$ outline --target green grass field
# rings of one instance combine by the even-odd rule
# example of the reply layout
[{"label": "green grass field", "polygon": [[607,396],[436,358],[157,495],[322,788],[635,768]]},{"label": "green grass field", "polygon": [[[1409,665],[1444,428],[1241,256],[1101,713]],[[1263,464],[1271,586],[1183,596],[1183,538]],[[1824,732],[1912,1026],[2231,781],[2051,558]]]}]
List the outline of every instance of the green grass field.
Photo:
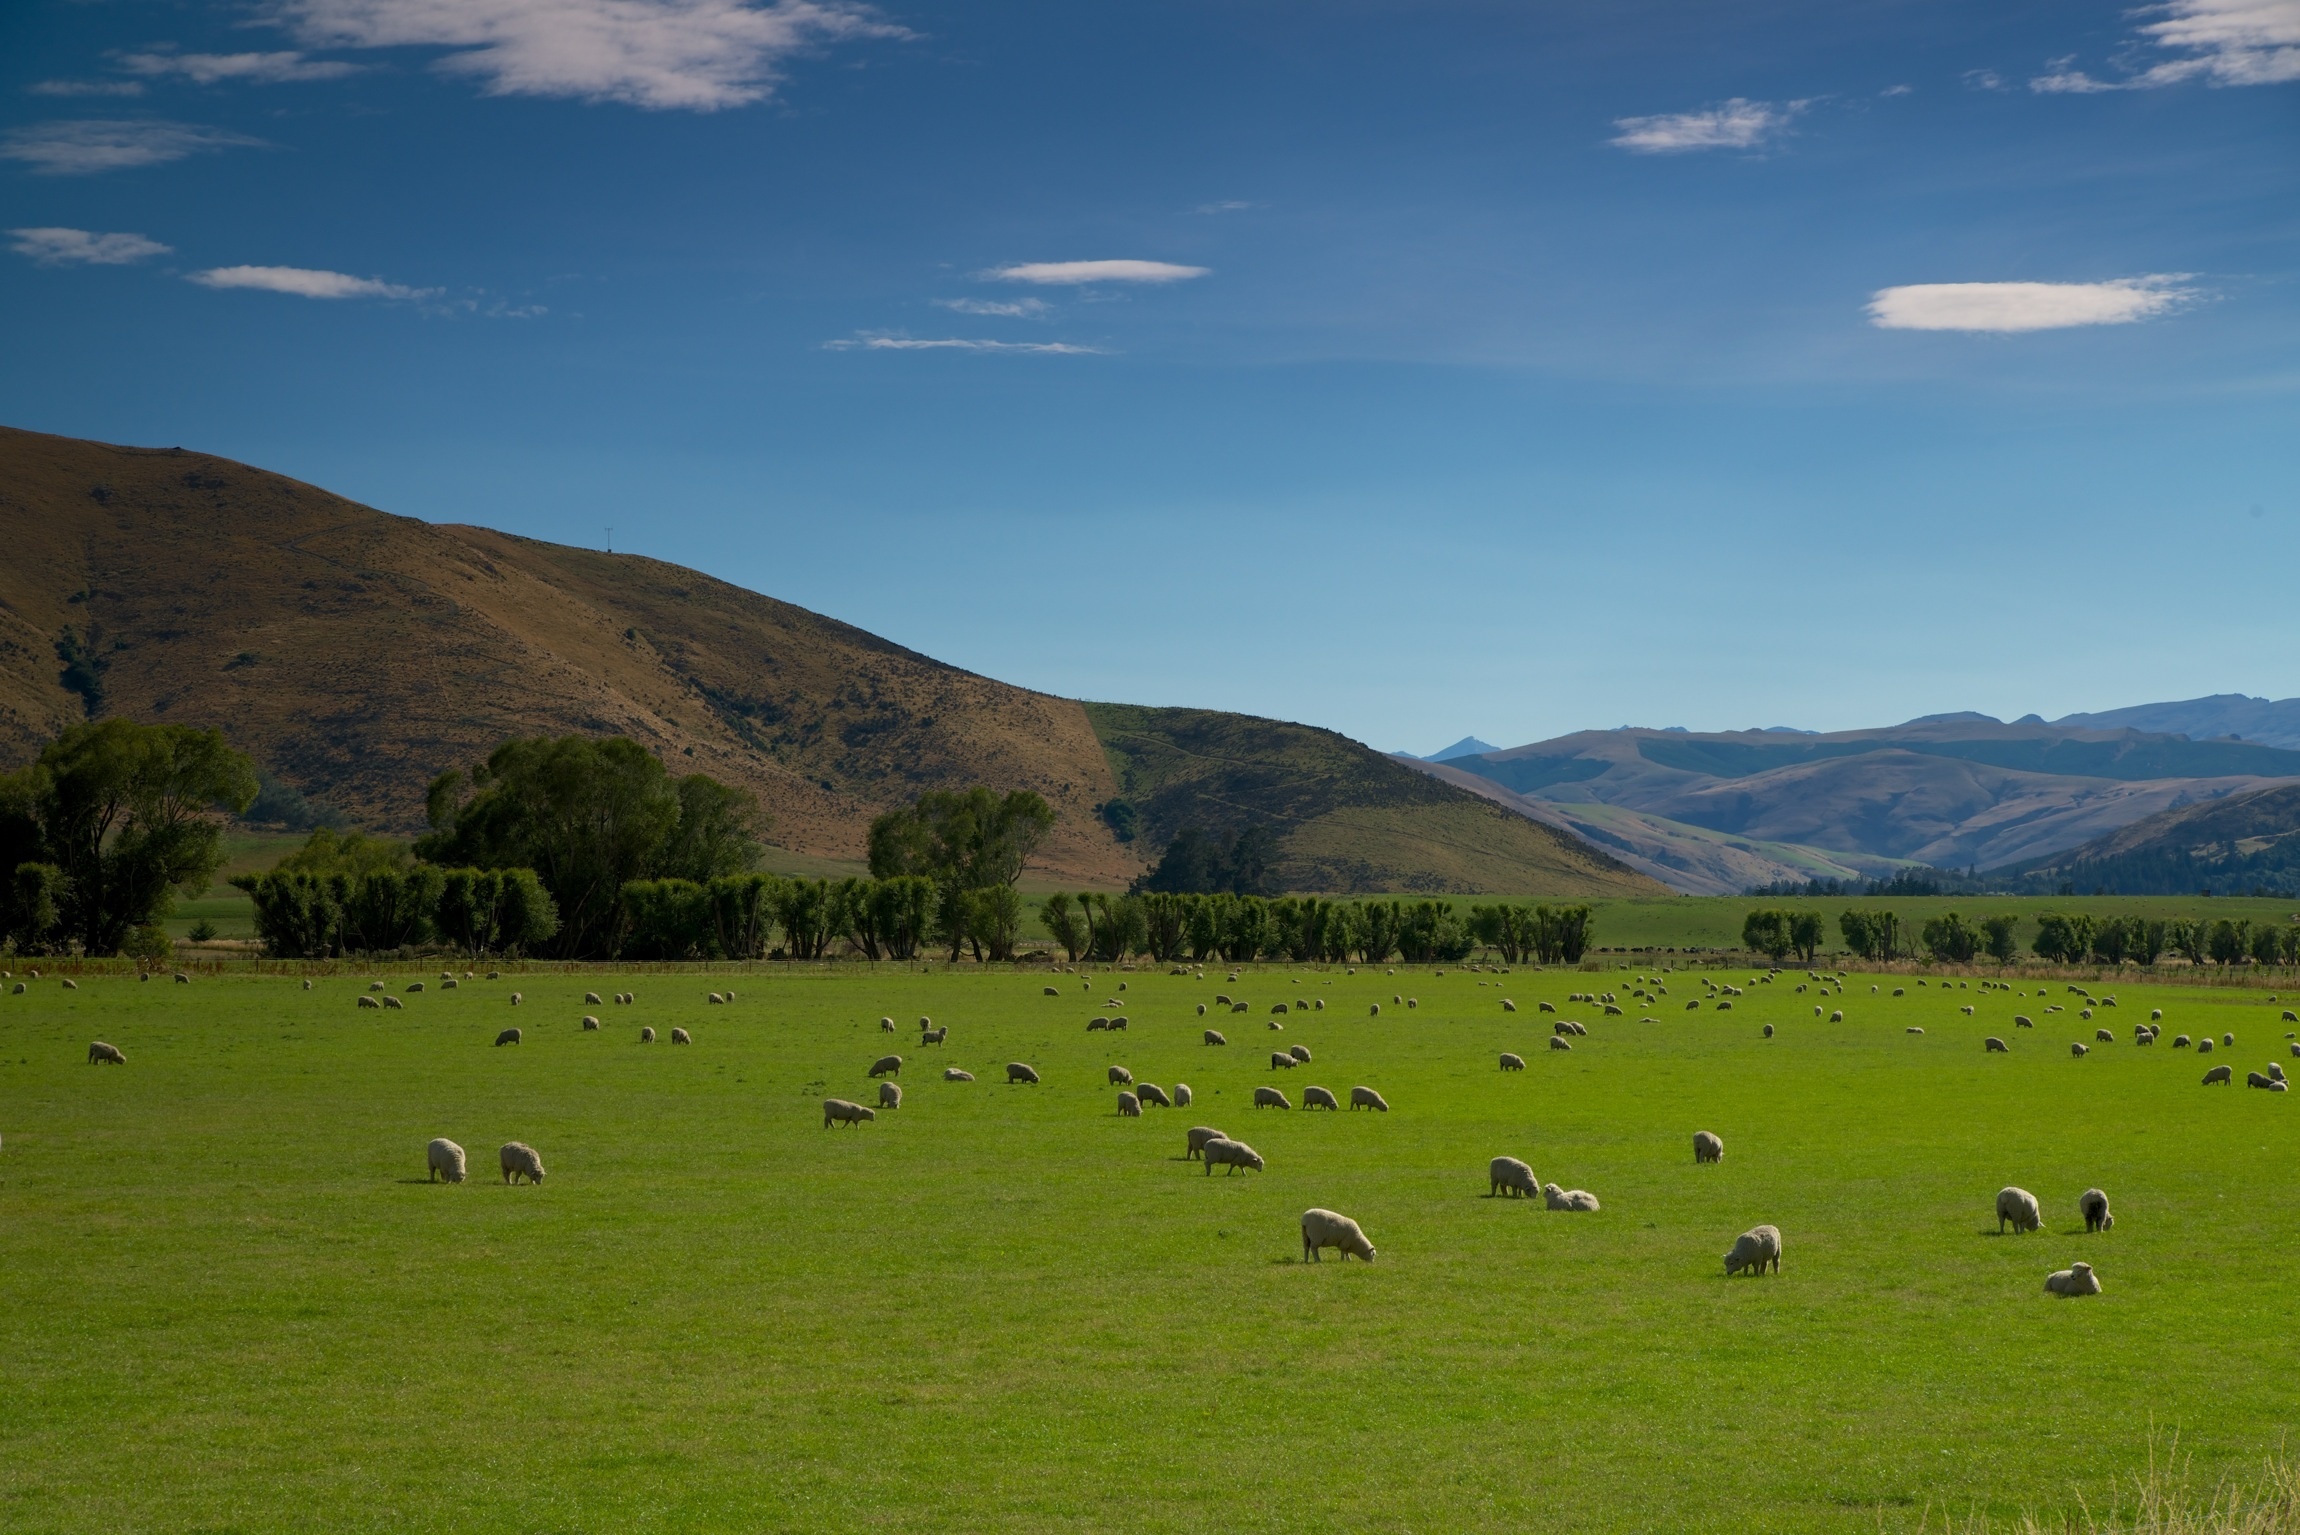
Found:
[{"label": "green grass field", "polygon": [[[2292,1095],[2198,1086],[2204,1065],[2290,1059],[2266,994],[2118,983],[2114,1043],[2072,1060],[2076,1001],[1852,979],[1831,1027],[1788,975],[1715,1011],[1682,973],[1650,1023],[1562,1000],[1588,987],[1629,994],[1628,974],[1278,969],[1190,977],[1030,973],[529,973],[358,1011],[363,978],[202,977],[189,987],[95,974],[0,999],[0,1528],[10,1531],[1507,1530],[1905,1531],[1944,1511],[2093,1508],[2175,1436],[2205,1484],[2276,1451],[2300,1407],[2287,1338],[2300,1213]],[[1485,1197],[1487,1159],[1506,1152],[1605,1203],[1587,1216]],[[1355,1215],[1380,1249],[1376,1265],[1299,1262],[1298,1213],[1315,1204]],[[870,1101],[869,1062],[902,1051],[905,1106],[854,1130],[820,1127],[826,1093]],[[1377,1086],[1390,1114],[1251,1110],[1253,1087]],[[1210,1178],[1181,1157],[1185,1127],[1203,1122],[1250,1140],[1268,1171]],[[1727,1281],[1719,1260],[1735,1233],[1763,1220],[1786,1233],[1779,1276]],[[1197,1092],[1192,1108],[1116,1118],[1110,1064]],[[1992,1197],[2013,1182],[2042,1197],[2045,1233],[1996,1236]],[[550,1170],[542,1187],[502,1187],[494,1151],[512,1137],[535,1144]],[[424,1184],[423,1146],[442,1134],[471,1151],[471,1183]],[[2042,1277],[2080,1256],[2099,1268],[2104,1296],[2051,1301]],[[2074,1198],[2095,1183],[2114,1197],[2116,1229],[2086,1237]],[[1548,1051],[1541,999],[1590,1026],[1570,1053]],[[2238,1036],[2208,1063],[2168,1044],[2177,1031]],[[692,1048],[637,1044],[640,1025],[694,1030]],[[1083,1022],[1115,998],[1131,1029],[1088,1035]],[[2128,1043],[2151,1006],[2166,1010],[2166,1044]],[[1695,1129],[1725,1137],[1722,1165],[1693,1164]],[[951,1026],[946,1047],[914,1047],[919,1014]],[[585,1006],[584,989],[638,991],[637,1007]],[[1197,1016],[1216,991],[1249,999],[1250,1013]],[[1314,1062],[1273,1073],[1270,1048],[1298,1042]],[[126,1067],[85,1065],[91,1038],[121,1046]],[[1271,1003],[1326,1001],[1269,1032]],[[1012,1059],[1036,1063],[1042,1087],[1000,1081]]]}]

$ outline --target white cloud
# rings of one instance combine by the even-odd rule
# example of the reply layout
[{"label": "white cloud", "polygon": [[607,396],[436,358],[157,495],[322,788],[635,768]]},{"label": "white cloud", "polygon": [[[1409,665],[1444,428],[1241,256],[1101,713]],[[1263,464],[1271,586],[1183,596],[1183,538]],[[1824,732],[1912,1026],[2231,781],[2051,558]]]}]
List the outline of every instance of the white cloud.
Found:
[{"label": "white cloud", "polygon": [[815,45],[854,38],[911,35],[847,0],[456,0],[276,0],[274,15],[307,48],[429,47],[453,50],[436,67],[480,79],[487,94],[562,97],[618,102],[649,109],[710,111],[762,102],[772,93],[780,60]]},{"label": "white cloud", "polygon": [[328,270],[278,266],[242,265],[214,268],[190,274],[189,281],[220,289],[254,289],[314,299],[378,298],[403,300],[429,297],[439,290],[417,289],[370,278],[363,278]]},{"label": "white cloud", "polygon": [[974,352],[1070,355],[1104,355],[1103,349],[1063,343],[1021,343],[982,339],[946,338],[915,338],[904,336],[874,334],[826,342],[824,348],[832,350],[953,350]]},{"label": "white cloud", "polygon": [[1222,200],[1198,205],[1192,211],[1197,214],[1210,215],[1249,210],[1257,206],[1254,202],[1238,200]]},{"label": "white cloud", "polygon": [[993,279],[1045,285],[1072,286],[1104,282],[1121,282],[1162,284],[1208,276],[1210,268],[1146,260],[1117,259],[1086,261],[1018,263],[996,268],[983,275]]},{"label": "white cloud", "polygon": [[2162,18],[2139,27],[2139,33],[2160,47],[2182,53],[2122,80],[2102,81],[2072,67],[2069,60],[2054,61],[2046,74],[2029,82],[2032,90],[2044,93],[2073,93],[2161,87],[2200,78],[2215,86],[2252,86],[2300,81],[2300,0],[2170,0],[2134,13]]},{"label": "white cloud", "polygon": [[8,230],[14,252],[46,265],[80,264],[123,265],[171,252],[172,248],[136,233],[119,232],[101,233],[62,227],[34,227]]},{"label": "white cloud", "polygon": [[261,145],[261,140],[225,130],[157,120],[82,120],[47,122],[14,129],[0,136],[0,158],[22,161],[41,174],[86,174],[167,163],[198,153],[233,147]]},{"label": "white cloud", "polygon": [[135,74],[146,76],[179,75],[203,86],[233,79],[264,83],[315,81],[337,78],[357,72],[361,66],[339,61],[310,60],[298,51],[180,54],[168,50],[121,55],[119,65]]},{"label": "white cloud", "polygon": [[1786,132],[1791,120],[1808,104],[1801,101],[1779,104],[1734,98],[1705,111],[1617,119],[1615,126],[1622,131],[1609,142],[1637,153],[1664,153],[1718,149],[1750,149]]},{"label": "white cloud", "polygon": [[26,88],[32,94],[54,97],[89,97],[93,96],[132,97],[143,95],[145,88],[139,81],[108,81],[55,79],[36,82]]},{"label": "white cloud", "polygon": [[970,298],[950,298],[933,300],[939,306],[960,313],[979,316],[1025,318],[1033,318],[1047,313],[1050,307],[1042,300],[1030,298],[1013,301],[998,301]]},{"label": "white cloud", "polygon": [[1879,93],[1882,98],[1894,98],[1908,95],[1913,93],[1914,88],[1907,84],[1896,84],[1883,90]]},{"label": "white cloud", "polygon": [[2181,286],[2182,274],[2161,274],[2089,283],[1992,282],[1907,285],[1878,290],[1866,309],[1873,325],[1890,329],[2010,333],[2093,325],[2134,323],[2176,310],[2196,298],[2195,290]]},{"label": "white cloud", "polygon": [[1965,84],[1971,89],[1990,91],[2000,91],[2006,88],[2002,77],[1997,71],[1983,68],[1967,71],[1962,77]]}]

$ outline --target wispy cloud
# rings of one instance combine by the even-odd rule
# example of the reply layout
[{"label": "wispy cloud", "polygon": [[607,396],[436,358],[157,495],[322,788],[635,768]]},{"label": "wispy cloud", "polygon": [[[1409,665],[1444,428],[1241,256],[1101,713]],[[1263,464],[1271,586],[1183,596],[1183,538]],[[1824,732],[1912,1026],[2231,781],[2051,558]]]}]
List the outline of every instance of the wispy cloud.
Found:
[{"label": "wispy cloud", "polygon": [[1636,153],[1669,153],[1718,149],[1752,149],[1783,135],[1808,102],[1771,103],[1735,98],[1704,111],[1616,119],[1615,125],[1620,131],[1609,143]]},{"label": "wispy cloud", "polygon": [[100,233],[64,227],[37,227],[11,229],[12,251],[45,265],[87,264],[98,265],[123,265],[170,253],[173,248],[136,233],[118,232]]},{"label": "wispy cloud", "polygon": [[336,300],[358,298],[409,300],[431,297],[438,289],[420,289],[328,270],[278,266],[241,265],[214,268],[190,274],[189,281],[213,288],[261,290],[312,299]]},{"label": "wispy cloud", "polygon": [[999,301],[971,298],[948,298],[932,300],[938,306],[960,313],[978,316],[1019,318],[1034,318],[1049,313],[1049,306],[1045,301],[1033,298],[1010,301]]},{"label": "wispy cloud", "polygon": [[25,88],[32,94],[53,97],[140,97],[146,89],[141,82],[132,80],[77,80],[54,79],[36,82]]},{"label": "wispy cloud", "polygon": [[2000,91],[2005,89],[2005,83],[2001,74],[1993,69],[1980,68],[1966,71],[1961,78],[1968,88],[1985,91]]},{"label": "wispy cloud", "polygon": [[180,76],[202,85],[231,81],[274,83],[329,80],[358,72],[361,66],[343,61],[312,60],[299,51],[245,52],[228,54],[178,53],[168,49],[120,55],[118,63],[131,73],[149,77]]},{"label": "wispy cloud", "polygon": [[1212,215],[1249,210],[1259,205],[1249,201],[1236,200],[1222,200],[1197,205],[1191,212],[1202,215]]},{"label": "wispy cloud", "polygon": [[2179,55],[2115,80],[2102,80],[2074,67],[2073,59],[2054,60],[2046,73],[2028,82],[2039,93],[2076,93],[2155,88],[2201,79],[2214,86],[2254,86],[2300,81],[2300,0],[2171,0],[2132,13],[2160,17],[2138,28],[2141,37]]},{"label": "wispy cloud", "polygon": [[432,0],[277,0],[274,16],[306,48],[449,48],[436,67],[478,79],[488,94],[567,97],[663,110],[711,111],[753,104],[771,96],[782,60],[812,47],[853,38],[910,36],[866,6],[839,0]]},{"label": "wispy cloud", "polygon": [[2171,312],[2196,299],[2196,290],[2182,285],[2186,274],[2158,274],[2090,283],[1988,282],[1909,285],[1879,289],[1866,309],[1872,324],[1883,329],[2012,333],[2095,325],[2130,324]]},{"label": "wispy cloud", "polygon": [[23,162],[40,174],[87,174],[167,163],[198,153],[260,144],[264,141],[227,130],[156,120],[90,120],[37,123],[0,134],[0,158]]},{"label": "wispy cloud", "polygon": [[1017,263],[992,269],[983,275],[993,279],[1042,285],[1073,286],[1097,283],[1137,283],[1162,284],[1198,278],[1209,274],[1210,268],[1146,260],[1117,259],[1111,260]]},{"label": "wispy cloud", "polygon": [[826,350],[877,350],[900,351],[950,350],[971,352],[1061,355],[1105,355],[1104,349],[1064,343],[1024,343],[972,338],[920,338],[883,334],[869,334],[823,343]]}]

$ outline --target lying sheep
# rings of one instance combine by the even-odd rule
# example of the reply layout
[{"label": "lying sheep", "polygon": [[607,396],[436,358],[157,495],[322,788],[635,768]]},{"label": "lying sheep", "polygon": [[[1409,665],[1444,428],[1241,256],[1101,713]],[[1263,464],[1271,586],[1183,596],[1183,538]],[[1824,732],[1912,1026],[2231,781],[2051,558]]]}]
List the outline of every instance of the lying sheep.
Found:
[{"label": "lying sheep", "polygon": [[1122,1091],[1117,1096],[1117,1114],[1122,1117],[1140,1117],[1141,1112],[1140,1100],[1134,1092]]},{"label": "lying sheep", "polygon": [[2101,1294],[2102,1287],[2090,1264],[2076,1261],[2069,1269],[2056,1272],[2048,1276],[2045,1282],[2045,1292],[2064,1297],[2070,1297]]},{"label": "lying sheep", "polygon": [[1207,1046],[1226,1046],[1227,1042],[1226,1038],[1221,1032],[1211,1029],[1203,1030],[1202,1043]]},{"label": "lying sheep", "polygon": [[1984,1053],[2009,1053],[2008,1046],[2000,1037],[1990,1036],[1984,1040]]},{"label": "lying sheep", "polygon": [[1225,1133],[1213,1127],[1197,1126],[1186,1131],[1186,1147],[1185,1160],[1200,1159],[1206,1143],[1218,1139],[1227,1139]]},{"label": "lying sheep", "polygon": [[520,1044],[523,1037],[522,1032],[517,1026],[500,1031],[494,1042],[494,1046],[515,1045]]},{"label": "lying sheep", "polygon": [[1999,1234],[2003,1234],[2008,1223],[2016,1234],[2037,1231],[2042,1224],[2041,1208],[2035,1196],[2016,1186],[2008,1186],[1999,1191],[1996,1201],[1996,1213],[2000,1223]]},{"label": "lying sheep", "polygon": [[1551,1210],[1594,1212],[1600,1209],[1599,1201],[1593,1194],[1579,1190],[1565,1190],[1552,1181],[1543,1185],[1543,1191],[1546,1207]]},{"label": "lying sheep", "polygon": [[595,1015],[585,1015],[581,1020],[581,1031],[597,1031],[600,1027],[600,1020]]},{"label": "lying sheep", "polygon": [[1525,1063],[1522,1057],[1510,1052],[1501,1052],[1499,1059],[1499,1069],[1505,1072],[1510,1071],[1521,1071],[1525,1069]]},{"label": "lying sheep", "polygon": [[1694,1133],[1692,1140],[1697,1164],[1720,1162],[1724,1153],[1723,1140],[1712,1132],[1703,1131]]},{"label": "lying sheep", "polygon": [[1355,1220],[1326,1209],[1313,1208],[1304,1212],[1300,1220],[1305,1261],[1322,1262],[1322,1249],[1330,1246],[1339,1250],[1345,1262],[1352,1254],[1369,1263],[1375,1261],[1376,1251]]},{"label": "lying sheep", "polygon": [[1239,1167],[1260,1172],[1264,1167],[1263,1158],[1243,1142],[1218,1137],[1207,1141],[1202,1148],[1202,1157],[1209,1177],[1214,1165],[1222,1165],[1229,1169],[1225,1176],[1231,1176]]},{"label": "lying sheep", "polygon": [[1272,1107],[1290,1110],[1291,1104],[1282,1091],[1276,1088],[1263,1086],[1255,1088],[1253,1096],[1253,1106],[1257,1108]]},{"label": "lying sheep", "polygon": [[446,1138],[436,1138],[427,1143],[427,1181],[445,1181],[451,1184],[461,1184],[466,1180],[467,1168],[466,1153],[460,1145]]},{"label": "lying sheep", "polygon": [[1290,1047],[1287,1053],[1297,1062],[1303,1064],[1309,1064],[1312,1060],[1312,1054],[1307,1047],[1298,1044]]},{"label": "lying sheep", "polygon": [[898,1075],[904,1059],[898,1055],[887,1055],[877,1059],[869,1069],[868,1076],[874,1078],[889,1074]]},{"label": "lying sheep", "polygon": [[1325,1087],[1313,1085],[1305,1088],[1303,1106],[1305,1110],[1324,1108],[1328,1110],[1338,1110],[1339,1105],[1333,1094]]},{"label": "lying sheep", "polygon": [[1192,1093],[1188,1084],[1178,1083],[1174,1091],[1174,1105],[1178,1107],[1188,1107],[1192,1101]]},{"label": "lying sheep", "polygon": [[1769,1264],[1773,1272],[1778,1273],[1782,1242],[1779,1229],[1769,1224],[1761,1224],[1740,1235],[1724,1258],[1726,1275],[1731,1277],[1745,1270],[1753,1276],[1763,1275]]},{"label": "lying sheep", "polygon": [[876,1120],[875,1110],[850,1101],[834,1097],[823,1100],[824,1127],[829,1128],[838,1123],[853,1125]]},{"label": "lying sheep", "polygon": [[1284,1031],[1285,1025],[1272,1019],[1267,1025],[1269,1030],[1281,1032]]},{"label": "lying sheep", "polygon": [[125,1064],[125,1056],[117,1047],[105,1042],[97,1041],[91,1043],[88,1048],[87,1059],[89,1064]]},{"label": "lying sheep", "polygon": [[1155,1084],[1143,1083],[1136,1085],[1134,1090],[1141,1103],[1146,1106],[1172,1107],[1172,1103],[1162,1088]]},{"label": "lying sheep", "polygon": [[1018,1062],[1009,1062],[1006,1066],[1006,1075],[1009,1085],[1022,1084],[1035,1085],[1040,1083],[1040,1076],[1034,1068],[1026,1063]]},{"label": "lying sheep", "polygon": [[1922,1035],[1926,1032],[1922,1027],[1914,1026],[1905,1027],[1905,1033],[1912,1035]]},{"label": "lying sheep", "polygon": [[1541,1193],[1530,1165],[1519,1159],[1507,1156],[1497,1156],[1489,1162],[1489,1197],[1532,1197]]},{"label": "lying sheep", "polygon": [[971,1073],[956,1067],[947,1067],[943,1075],[943,1080],[950,1082],[970,1082],[976,1079]]},{"label": "lying sheep", "polygon": [[2226,1085],[2231,1082],[2232,1068],[2224,1064],[2209,1069],[2202,1080],[2202,1085]]},{"label": "lying sheep", "polygon": [[503,1181],[508,1184],[524,1181],[540,1184],[545,1179],[545,1170],[535,1149],[525,1143],[514,1141],[505,1144],[499,1151],[499,1160]]},{"label": "lying sheep", "polygon": [[2106,1231],[2114,1226],[2114,1218],[2105,1192],[2096,1187],[2085,1191],[2079,1198],[2079,1209],[2085,1220],[2087,1233]]},{"label": "lying sheep", "polygon": [[642,1044],[654,1042],[656,1037],[654,1029],[650,1026],[642,1028],[640,1038]]},{"label": "lying sheep", "polygon": [[1381,1095],[1370,1087],[1361,1085],[1351,1088],[1350,1108],[1354,1111],[1361,1108],[1370,1109],[1385,1113],[1389,1111],[1389,1106]]}]

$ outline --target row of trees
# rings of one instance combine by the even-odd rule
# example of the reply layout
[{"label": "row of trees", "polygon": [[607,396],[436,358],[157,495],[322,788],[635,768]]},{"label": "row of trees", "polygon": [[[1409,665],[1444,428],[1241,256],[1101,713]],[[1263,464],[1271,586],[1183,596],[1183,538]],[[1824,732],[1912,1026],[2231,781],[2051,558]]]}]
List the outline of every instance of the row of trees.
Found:
[{"label": "row of trees", "polygon": [[1504,905],[1472,906],[1469,927],[1477,943],[1499,951],[1507,963],[1578,964],[1589,945],[1593,919],[1590,906]]},{"label": "row of trees", "polygon": [[[2169,952],[2195,963],[2300,965],[2300,925],[2221,920],[2099,917],[2083,913],[2039,913],[2031,950],[2050,962],[2154,965]],[[1970,964],[1983,955],[2005,964],[2020,957],[2019,916],[2000,914],[1973,920],[1951,911],[1925,921],[1912,937],[1895,912],[1880,909],[1847,909],[1837,920],[1845,948],[1866,961],[1887,961],[1921,954],[1942,963]],[[1744,947],[1770,956],[1776,965],[1794,953],[1803,964],[1812,964],[1823,935],[1822,918],[1816,912],[1758,908],[1747,913],[1742,936]]]},{"label": "row of trees", "polygon": [[1435,901],[1340,901],[1317,897],[1265,897],[1155,891],[1121,896],[1055,893],[1038,907],[1041,923],[1072,960],[1113,961],[1139,954],[1164,963],[1181,959],[1242,963],[1262,958],[1300,962],[1429,963],[1462,960],[1482,940],[1449,904]]}]

